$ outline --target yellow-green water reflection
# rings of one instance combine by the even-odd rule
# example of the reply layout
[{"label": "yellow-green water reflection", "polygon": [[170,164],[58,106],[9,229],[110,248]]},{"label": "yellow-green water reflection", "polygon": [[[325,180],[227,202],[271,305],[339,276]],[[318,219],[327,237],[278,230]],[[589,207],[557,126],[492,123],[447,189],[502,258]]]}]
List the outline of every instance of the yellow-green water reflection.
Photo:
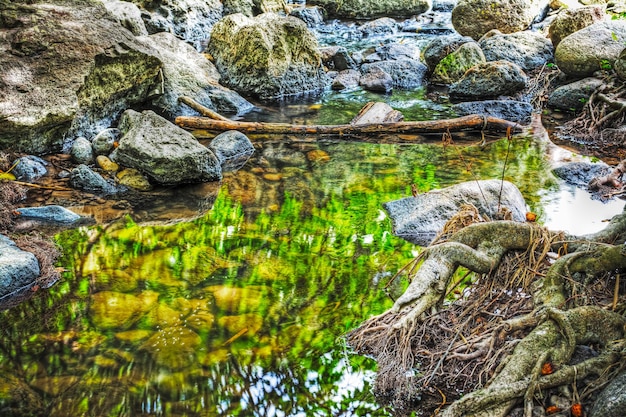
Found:
[{"label": "yellow-green water reflection", "polygon": [[[65,253],[61,266],[67,269],[62,282],[38,297],[3,313],[0,343],[0,408],[5,416],[341,416],[388,416],[389,411],[379,408],[369,391],[376,364],[347,352],[340,337],[369,316],[382,312],[393,303],[382,289],[388,278],[413,257],[417,248],[393,236],[381,203],[409,195],[413,182],[423,191],[475,178],[499,178],[508,144],[505,140],[485,147],[445,148],[438,145],[377,145],[357,143],[264,144],[242,171],[228,174],[213,206],[202,218],[173,225],[141,226],[130,217],[111,225],[66,231],[57,237]],[[540,150],[526,139],[514,141],[505,178],[516,183],[531,204],[536,204],[539,192],[552,186]]]}]

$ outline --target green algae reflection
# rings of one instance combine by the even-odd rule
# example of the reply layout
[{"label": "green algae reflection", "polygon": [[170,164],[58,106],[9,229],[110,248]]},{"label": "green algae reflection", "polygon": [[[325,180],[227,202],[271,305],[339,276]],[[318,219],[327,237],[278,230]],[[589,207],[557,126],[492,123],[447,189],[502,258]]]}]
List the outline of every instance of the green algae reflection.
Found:
[{"label": "green algae reflection", "polygon": [[[381,203],[409,195],[413,183],[423,192],[473,178],[499,178],[508,142],[502,141],[489,146],[452,149],[434,145],[409,146],[327,142],[312,144],[264,144],[242,171],[227,175],[213,207],[197,220],[170,225],[138,225],[129,217],[110,225],[66,231],[57,237],[66,254],[60,265],[67,270],[61,283],[34,299],[4,313],[0,343],[0,403],[4,415],[87,416],[388,416],[390,411],[379,408],[369,391],[375,364],[365,358],[349,354],[340,337],[368,317],[386,310],[393,302],[382,289],[390,277],[417,253],[418,248],[393,236]],[[505,178],[516,182],[531,203],[550,185],[539,180],[546,176],[539,149],[526,140],[516,140]]]}]

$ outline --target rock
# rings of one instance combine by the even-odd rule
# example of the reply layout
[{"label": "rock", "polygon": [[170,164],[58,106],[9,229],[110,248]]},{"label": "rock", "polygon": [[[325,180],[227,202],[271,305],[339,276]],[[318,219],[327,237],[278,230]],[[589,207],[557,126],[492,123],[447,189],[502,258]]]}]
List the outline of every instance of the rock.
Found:
[{"label": "rock", "polygon": [[163,88],[162,93],[152,100],[152,104],[170,117],[182,115],[197,115],[196,111],[178,102],[178,98],[182,96],[188,96],[206,107],[221,113],[227,113],[242,114],[252,109],[253,105],[234,91],[222,86],[218,83],[220,76],[214,65],[203,55],[196,52],[194,48],[170,33],[165,32],[138,39],[158,51],[158,55],[163,63]]},{"label": "rock", "polygon": [[547,105],[552,108],[556,108],[569,111],[576,111],[582,109],[587,102],[593,92],[599,87],[603,85],[603,80],[593,77],[589,77],[558,87],[549,95]]},{"label": "rock", "polygon": [[497,29],[503,33],[512,33],[527,29],[535,17],[541,13],[546,3],[542,0],[502,0],[496,2],[492,0],[459,0],[452,12],[452,23],[455,30],[462,35],[471,37],[477,40],[492,29]]},{"label": "rock", "polygon": [[611,20],[609,21],[596,23],[572,34],[563,39],[556,48],[555,55],[556,63],[560,70],[569,76],[579,78],[590,76],[596,71],[606,67],[611,68],[623,49],[626,41],[626,20]]},{"label": "rock", "polygon": [[370,102],[363,107],[357,115],[351,120],[350,124],[355,125],[359,125],[375,123],[393,123],[403,121],[404,117],[401,112],[397,111],[387,104],[382,102]]},{"label": "rock", "polygon": [[465,43],[474,41],[471,37],[463,36],[457,33],[448,35],[436,37],[426,45],[422,52],[423,58],[430,72],[434,71],[439,62],[445,57],[457,49]]},{"label": "rock", "polygon": [[427,83],[425,79],[427,71],[427,66],[416,59],[403,59],[383,61],[362,65],[361,69],[365,75],[371,72],[373,68],[379,68],[385,73],[390,75],[392,80],[392,87],[404,89],[410,89],[424,86]]},{"label": "rock", "polygon": [[117,172],[119,169],[119,165],[112,161],[106,156],[102,155],[99,155],[96,159],[96,165],[103,170],[107,172]]},{"label": "rock", "polygon": [[113,151],[116,143],[119,139],[122,133],[116,128],[108,128],[98,133],[91,141],[91,146],[95,155],[107,155]]},{"label": "rock", "polygon": [[248,17],[253,17],[254,13],[253,12],[255,5],[253,0],[223,0],[223,16],[240,13]]},{"label": "rock", "polygon": [[368,37],[386,35],[390,35],[395,34],[398,30],[398,23],[393,19],[389,17],[382,17],[377,19],[367,22],[363,24],[359,27],[359,31],[363,34],[363,37]]},{"label": "rock", "polygon": [[559,12],[548,28],[548,35],[555,47],[557,47],[561,40],[573,33],[586,27],[604,20],[605,14],[605,6],[593,5],[594,6],[582,7],[574,9],[567,8]]},{"label": "rock", "polygon": [[94,160],[94,156],[92,147],[91,143],[86,138],[82,137],[78,137],[73,143],[71,147],[70,154],[74,162],[81,164],[91,164]]},{"label": "rock", "polygon": [[512,95],[524,89],[527,82],[527,75],[516,65],[507,61],[494,61],[477,65],[469,69],[460,80],[451,85],[449,89],[450,95],[455,97],[478,98],[480,99],[505,95]]},{"label": "rock", "polygon": [[223,285],[209,286],[206,289],[211,292],[215,300],[215,305],[220,310],[232,314],[254,312],[259,310],[263,303],[263,300],[266,295],[261,289],[250,286],[243,288]]},{"label": "rock", "polygon": [[88,312],[88,316],[95,328],[99,330],[116,329],[127,330],[142,317],[146,313],[158,304],[158,293],[146,291],[137,296],[120,292],[106,291],[102,291],[96,293],[91,296],[91,301]]},{"label": "rock", "polygon": [[412,45],[396,43],[390,43],[388,44],[382,45],[375,48],[376,54],[379,56],[380,60],[392,60],[409,59],[420,60],[420,51],[416,46]]},{"label": "rock", "polygon": [[80,220],[81,216],[61,206],[55,205],[50,205],[47,206],[20,208],[16,209],[22,219],[23,218],[51,224],[69,224],[74,223]]},{"label": "rock", "polygon": [[209,147],[215,154],[221,165],[222,171],[235,171],[242,167],[253,154],[255,150],[253,144],[246,135],[238,131],[225,131],[218,135],[210,142]]},{"label": "rock", "polygon": [[329,46],[318,49],[321,55],[322,63],[330,70],[342,71],[348,69],[356,69],[357,65],[356,64],[349,54],[346,48],[341,46]]},{"label": "rock", "polygon": [[530,103],[512,100],[486,100],[482,101],[475,101],[458,103],[452,106],[452,110],[460,116],[472,114],[478,114],[496,117],[518,123],[522,125],[529,125],[532,119],[533,107]]},{"label": "rock", "polygon": [[39,262],[33,254],[19,249],[13,241],[4,235],[0,235],[0,297],[4,297],[22,289],[31,286],[39,276],[40,272]]},{"label": "rock", "polygon": [[368,67],[366,72],[364,72],[360,78],[359,83],[363,89],[370,91],[384,93],[390,93],[393,88],[393,81],[392,76],[377,66]]},{"label": "rock", "polygon": [[83,191],[99,195],[112,195],[117,194],[123,191],[122,189],[118,189],[113,183],[107,181],[99,174],[90,169],[87,165],[81,164],[72,170],[70,174],[70,185],[75,188]]},{"label": "rock", "polygon": [[308,28],[313,28],[324,23],[324,11],[319,7],[298,7],[290,11],[289,15],[298,18],[303,21],[304,21]]},{"label": "rock", "polygon": [[284,167],[307,167],[307,159],[303,153],[293,149],[281,145],[264,147],[262,156],[274,165],[281,165]]},{"label": "rock", "polygon": [[219,161],[211,150],[200,144],[192,134],[169,122],[152,111],[147,110],[141,113],[128,109],[122,116],[119,127],[123,135],[116,150],[112,155],[112,160],[123,166],[136,169],[146,174],[150,179],[162,184],[174,184],[213,181],[221,180],[221,171]]},{"label": "rock", "polygon": [[130,0],[144,10],[143,17],[148,33],[153,34],[159,32],[170,32],[194,46],[199,51],[203,49],[204,43],[211,32],[213,25],[222,17],[223,7],[221,1],[217,0],[162,0],[158,1],[148,0]]},{"label": "rock", "polygon": [[48,162],[39,157],[30,155],[19,158],[13,162],[14,167],[11,173],[13,173],[17,180],[27,182],[32,182],[46,175]]},{"label": "rock", "polygon": [[434,83],[449,84],[456,82],[463,76],[468,69],[478,64],[486,62],[485,57],[478,43],[472,41],[462,44],[458,48],[442,59],[439,62],[432,73],[431,80]]},{"label": "rock", "polygon": [[525,31],[508,34],[504,34],[494,30],[487,33],[479,42],[481,48],[487,61],[505,60],[516,64],[525,71],[529,71],[542,66],[554,60],[553,47],[551,41],[539,33],[530,31]]},{"label": "rock", "polygon": [[141,36],[148,35],[148,32],[142,18],[140,9],[133,3],[125,1],[107,1],[103,4],[109,12],[116,18],[120,25],[127,29],[136,36]]},{"label": "rock", "polygon": [[257,97],[261,99],[273,99],[315,91],[319,91],[325,87],[329,81],[324,72],[318,50],[317,40],[302,21],[293,17],[284,17],[271,13],[266,13],[251,19],[241,14],[229,15],[215,25],[207,49],[215,59],[215,63],[222,76],[222,83],[242,94]]},{"label": "rock", "polygon": [[626,81],[626,48],[624,49],[623,49],[618,58],[615,62],[614,67],[615,70],[617,74],[620,78],[621,79]]},{"label": "rock", "polygon": [[[460,210],[461,205],[469,203],[473,204],[482,216],[495,217],[498,209],[498,203],[510,210],[514,221],[525,222],[526,204],[519,190],[511,182],[496,180],[482,180],[462,183],[442,189],[420,194],[416,197],[408,197],[383,204],[384,209],[388,212],[392,221],[394,234],[410,242],[423,246],[429,245],[435,236],[442,231],[446,222]],[[501,186],[503,191],[500,197]]]},{"label": "rock", "polygon": [[626,372],[622,371],[600,392],[596,399],[589,415],[589,417],[622,417],[626,415]]},{"label": "rock", "polygon": [[128,168],[119,172],[116,176],[120,184],[131,188],[136,190],[143,191],[148,191],[152,189],[152,186],[149,181],[147,177],[137,170],[132,168]]},{"label": "rock", "polygon": [[426,12],[431,6],[431,0],[412,0],[408,1],[402,0],[345,0],[341,2],[326,0],[308,0],[307,4],[317,5],[326,10],[330,17],[345,18],[370,19],[380,17],[409,17]]},{"label": "rock", "polygon": [[572,162],[556,167],[553,171],[554,175],[562,179],[567,183],[585,189],[591,180],[596,177],[604,176],[612,172],[612,168],[606,164],[601,162],[596,163],[582,162]]},{"label": "rock", "polygon": [[145,101],[159,73],[161,63],[154,51],[138,43],[132,33],[121,27],[100,2],[86,2],[80,6],[72,6],[66,1],[64,5],[39,3],[21,6],[12,15],[14,19],[12,27],[3,29],[0,39],[0,54],[3,58],[0,79],[0,148],[8,146],[35,154],[57,152],[64,146],[64,138],[91,137],[104,128],[109,127],[124,109]]},{"label": "rock", "polygon": [[332,90],[339,90],[355,88],[359,86],[359,82],[361,75],[359,71],[350,69],[339,72],[333,80],[331,86]]}]

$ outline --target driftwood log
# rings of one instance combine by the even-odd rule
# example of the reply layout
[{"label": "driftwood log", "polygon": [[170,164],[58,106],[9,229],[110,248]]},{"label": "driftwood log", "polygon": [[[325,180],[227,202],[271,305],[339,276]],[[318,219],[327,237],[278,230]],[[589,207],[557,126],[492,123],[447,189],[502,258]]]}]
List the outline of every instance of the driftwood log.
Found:
[{"label": "driftwood log", "polygon": [[375,123],[355,123],[335,125],[300,125],[281,123],[247,122],[230,120],[199,104],[187,97],[181,97],[180,101],[188,105],[205,116],[180,116],[175,119],[175,123],[182,128],[190,130],[198,129],[214,132],[221,132],[229,130],[236,130],[248,134],[279,134],[302,135],[331,135],[349,137],[356,137],[366,135],[403,134],[411,135],[430,134],[465,131],[488,132],[522,132],[522,126],[513,122],[494,117],[475,114],[451,119],[420,121],[403,121]]}]

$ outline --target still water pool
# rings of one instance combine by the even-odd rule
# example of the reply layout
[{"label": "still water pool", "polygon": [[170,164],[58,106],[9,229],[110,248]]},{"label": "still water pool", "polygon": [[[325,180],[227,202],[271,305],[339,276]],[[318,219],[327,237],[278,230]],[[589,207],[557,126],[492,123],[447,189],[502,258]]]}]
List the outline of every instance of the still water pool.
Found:
[{"label": "still water pool", "polygon": [[[392,412],[378,405],[370,392],[376,363],[350,353],[341,337],[367,318],[390,307],[392,300],[383,288],[393,274],[415,256],[420,249],[393,236],[381,203],[410,195],[412,183],[422,192],[473,179],[501,178],[507,149],[509,154],[504,177],[517,185],[541,221],[578,233],[577,227],[602,228],[600,220],[622,210],[623,202],[612,206],[607,213],[580,213],[582,197],[550,175],[545,146],[531,138],[517,137],[510,143],[504,139],[485,145],[443,147],[438,144],[375,144],[331,140],[267,140],[256,142],[256,153],[241,170],[227,174],[219,187],[187,187],[180,192],[195,197],[194,215],[176,216],[183,208],[164,200],[111,223],[65,231],[55,237],[65,254],[59,264],[64,270],[62,281],[28,301],[1,314],[0,359],[0,415],[13,416],[389,416]],[[172,214],[170,222],[144,222],[152,211]],[[280,110],[289,116],[310,117],[291,108]],[[322,103],[306,112],[332,108]]]}]

